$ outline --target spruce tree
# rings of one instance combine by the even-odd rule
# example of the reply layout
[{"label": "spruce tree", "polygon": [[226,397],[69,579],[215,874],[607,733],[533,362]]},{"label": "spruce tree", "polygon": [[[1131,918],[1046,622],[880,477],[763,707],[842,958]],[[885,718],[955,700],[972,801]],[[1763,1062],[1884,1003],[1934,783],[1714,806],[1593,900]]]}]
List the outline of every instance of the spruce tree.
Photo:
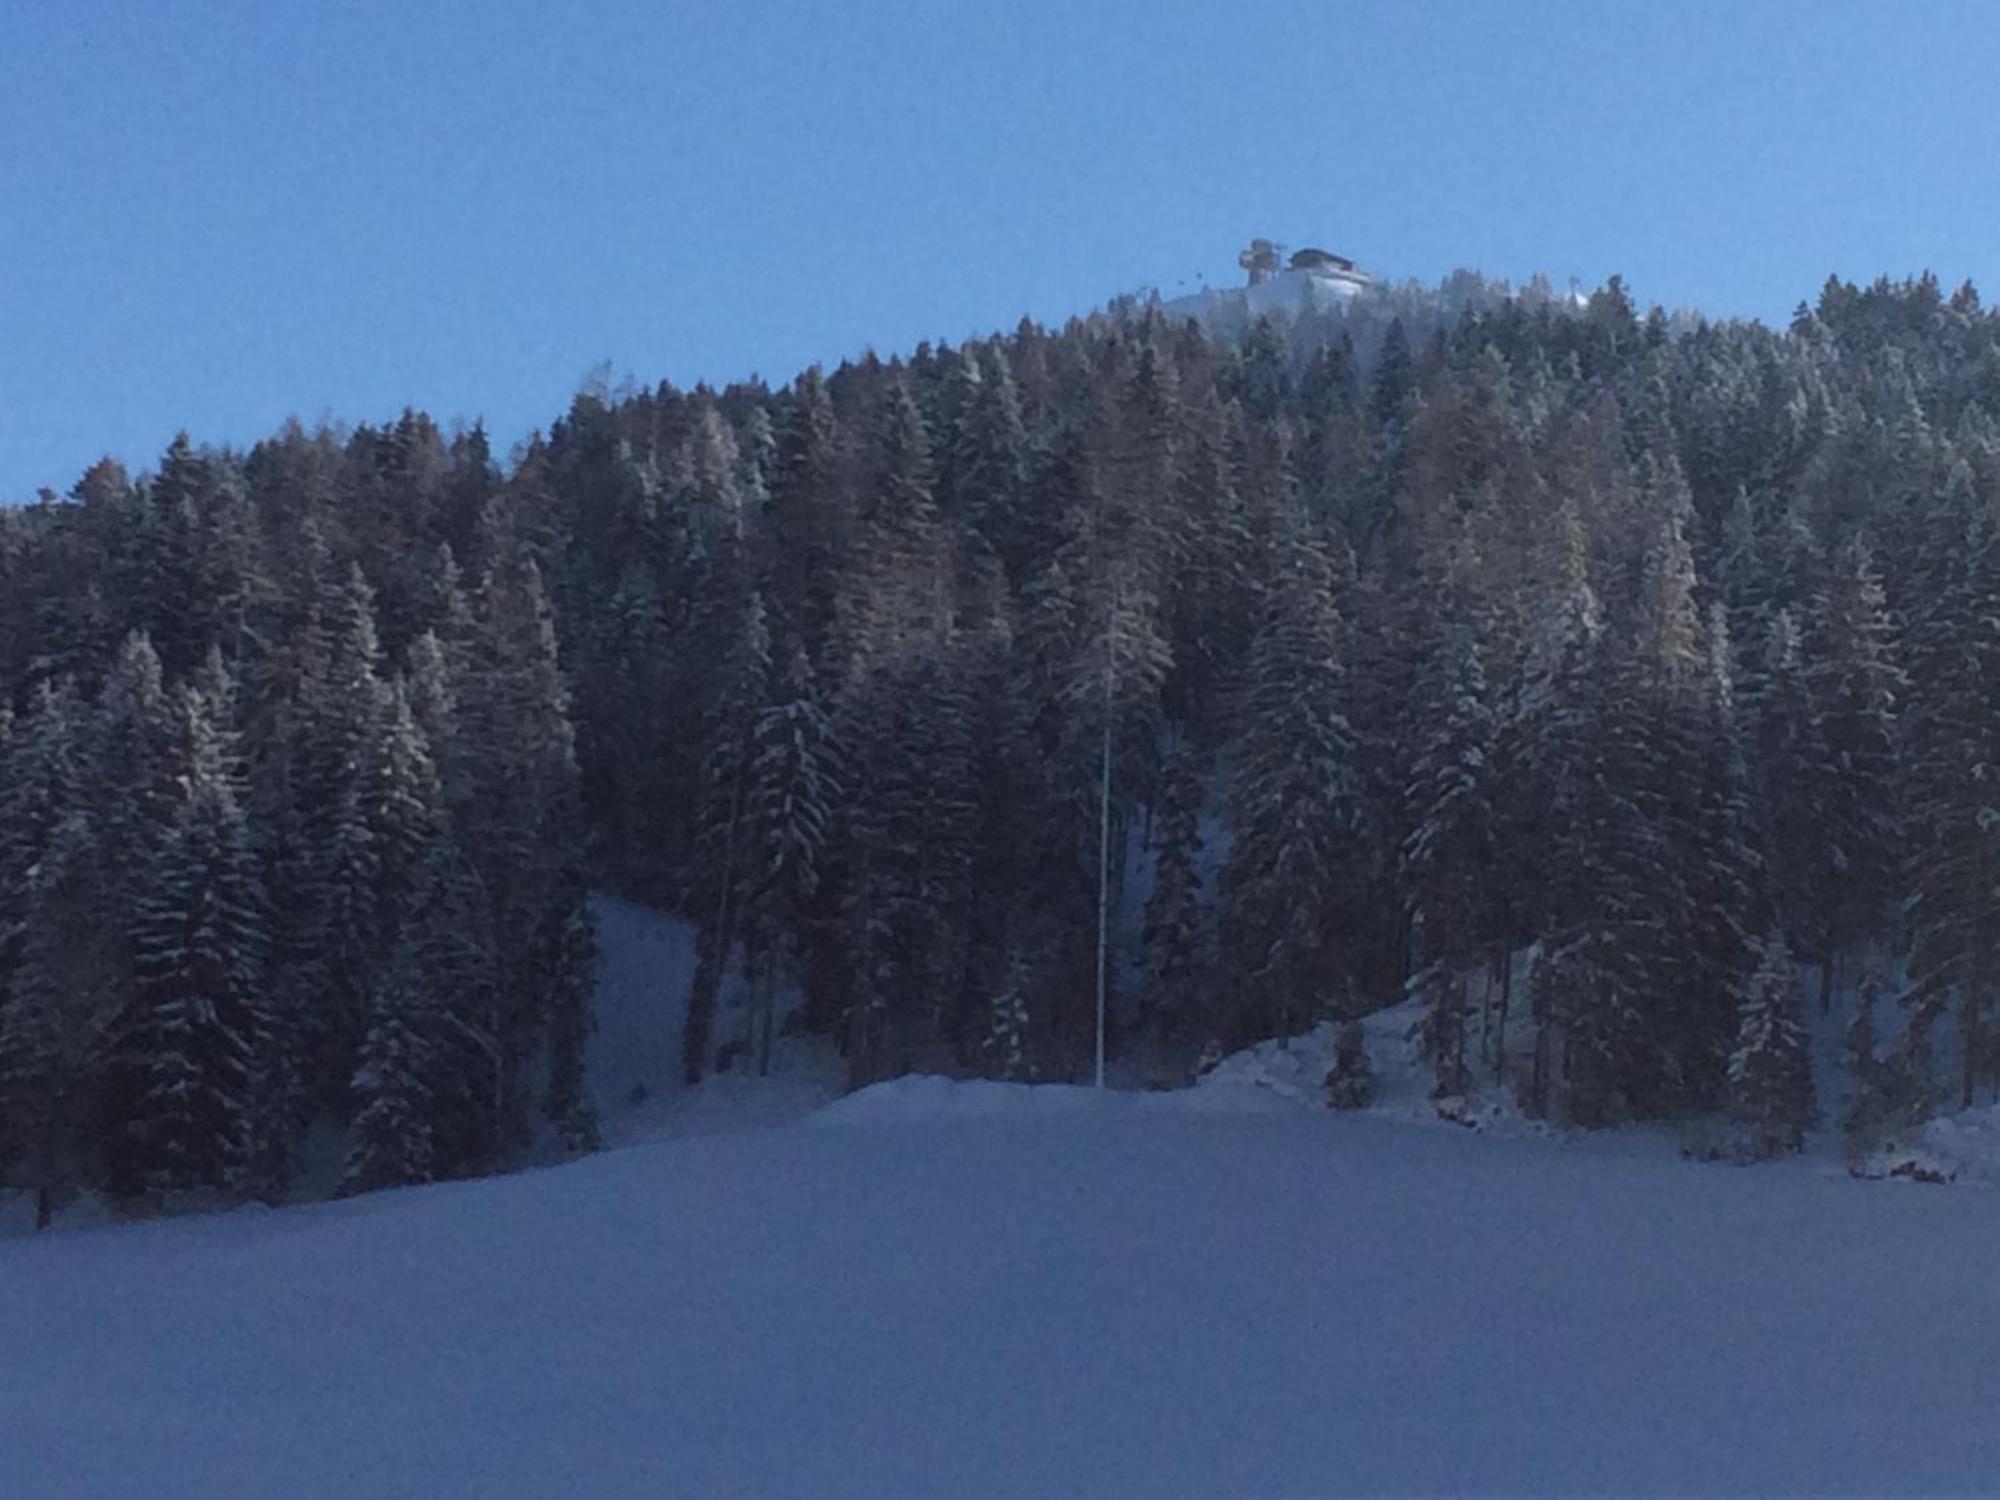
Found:
[{"label": "spruce tree", "polygon": [[1814,706],[1804,658],[1804,643],[1792,613],[1782,609],[1771,618],[1745,694],[1751,751],[1758,781],[1757,815],[1762,853],[1778,918],[1789,935],[1809,952],[1825,949],[1827,935],[1819,923],[1827,904],[1822,894],[1827,868],[1818,856],[1825,813],[1821,795],[1832,759],[1822,734],[1823,724]]},{"label": "spruce tree", "polygon": [[818,890],[821,859],[828,835],[829,806],[837,793],[837,752],[832,744],[830,719],[802,644],[795,641],[788,648],[770,700],[755,718],[743,801],[744,931],[753,991],[753,1021],[760,1029],[756,1044],[759,1072],[768,1072],[775,1033],[775,989],[796,962],[811,902]]},{"label": "spruce tree", "polygon": [[1958,623],[1950,639],[1931,638],[1919,662],[1919,688],[1927,700],[1914,728],[1910,798],[1917,825],[1907,872],[1911,978],[1920,1013],[1927,1018],[1952,1010],[1959,1034],[1960,1102],[1970,1105],[1977,1084],[1995,1077],[1994,1014],[2000,965],[2000,923],[1995,920],[1995,893],[2000,881],[2000,726],[1991,709],[2000,698],[2000,525],[1984,506],[1963,518],[1957,550],[1939,567],[1945,578],[1946,617]]},{"label": "spruce tree", "polygon": [[511,1063],[495,1030],[502,962],[489,895],[477,869],[452,840],[442,838],[429,852],[414,900],[403,918],[402,938],[412,945],[423,983],[423,1016],[436,1024],[424,1037],[437,1070],[428,1090],[434,1115],[435,1170],[441,1177],[498,1168],[510,1147]]},{"label": "spruce tree", "polygon": [[1025,1081],[1032,1076],[1029,1046],[1031,1026],[1028,1008],[1028,995],[1031,985],[1025,962],[1017,955],[1007,966],[1004,981],[992,998],[987,1030],[980,1044],[981,1063],[986,1076],[1002,1081],[1013,1082]]},{"label": "spruce tree", "polygon": [[1019,398],[1010,368],[997,349],[974,350],[965,364],[979,375],[953,434],[948,459],[948,499],[957,519],[976,530],[991,547],[1012,579],[1025,578],[1041,540],[1032,534],[1023,502],[1029,475],[1029,442],[1023,423]]},{"label": "spruce tree", "polygon": [[1876,1143],[1876,1138],[1887,1119],[1889,1083],[1882,1061],[1877,1057],[1877,1039],[1873,1013],[1878,987],[1873,981],[1865,981],[1844,1038],[1844,1061],[1849,1101],[1838,1123],[1850,1163],[1860,1160]]},{"label": "spruce tree", "polygon": [[548,955],[547,996],[549,1039],[549,1079],[543,1110],[567,1150],[574,1154],[597,1150],[601,1140],[599,1121],[587,1078],[587,1042],[594,1029],[592,1005],[599,955],[597,934],[579,874],[573,871],[545,917],[551,931],[543,950]]},{"label": "spruce tree", "polygon": [[774,473],[763,517],[766,554],[762,573],[778,625],[802,638],[816,662],[822,660],[832,638],[838,581],[849,542],[850,517],[841,479],[840,431],[823,377],[815,366],[800,376],[792,389],[790,409],[779,440]]},{"label": "spruce tree", "polygon": [[264,905],[244,814],[228,781],[222,732],[202,697],[183,686],[175,694],[181,739],[181,799],[172,833],[156,859],[135,917],[136,991],[118,1037],[121,1068],[131,1077],[130,1112],[121,1122],[122,1186],[157,1196],[197,1188],[232,1190],[240,1187],[264,1132],[282,1127],[262,1116],[258,1073],[269,1032],[264,967]]},{"label": "spruce tree", "polygon": [[342,1170],[341,1193],[350,1194],[432,1181],[439,1173],[435,1122],[438,1107],[430,1089],[438,1071],[435,1054],[437,1023],[432,1015],[419,942],[407,933],[398,943],[388,967],[380,978],[351,1087],[359,1102]]},{"label": "spruce tree", "polygon": [[1493,733],[1482,659],[1469,625],[1452,631],[1421,683],[1412,718],[1416,747],[1404,799],[1409,830],[1401,849],[1400,885],[1415,921],[1422,958],[1409,977],[1408,991],[1423,1002],[1425,1046],[1434,1066],[1436,1091],[1441,1097],[1465,1094],[1469,1084],[1465,972],[1483,955],[1492,927],[1486,891],[1494,854],[1495,820],[1490,785]]},{"label": "spruce tree", "polygon": [[701,902],[696,914],[700,927],[682,1048],[683,1071],[688,1084],[698,1083],[707,1067],[716,1012],[724,979],[733,958],[743,918],[742,899],[747,861],[743,827],[749,774],[749,747],[770,671],[771,648],[762,599],[752,594],[715,672],[704,725],[705,750],[697,811],[695,858]]},{"label": "spruce tree", "polygon": [[[579,894],[585,834],[571,697],[550,598],[533,558],[517,557],[500,562],[484,581],[459,724],[473,793],[455,834],[483,884],[497,962],[491,1010],[485,1024],[502,1084],[499,1114],[511,1144],[524,1144],[529,1126],[523,1067],[586,980],[577,971],[590,963],[588,947],[573,940],[572,920],[589,922]],[[581,1038],[588,1026],[565,1020],[569,1038]]]},{"label": "spruce tree", "polygon": [[106,914],[115,909],[115,892],[106,889],[101,832],[81,810],[68,813],[52,832],[25,890],[16,956],[0,1018],[0,1179],[35,1195],[37,1227],[48,1228],[59,1201],[75,1188],[103,1185],[103,1163],[97,1127],[106,1061],[102,1040],[125,1001],[129,976],[122,951],[106,939]]},{"label": "spruce tree", "polygon": [[0,1003],[4,1003],[8,978],[16,964],[26,928],[25,915],[39,862],[62,820],[83,807],[86,767],[81,741],[83,709],[73,681],[39,683],[32,704],[4,746],[4,777],[0,777]]},{"label": "spruce tree", "polygon": [[1265,617],[1250,658],[1240,736],[1232,750],[1228,804],[1233,844],[1222,887],[1225,953],[1250,1004],[1230,1027],[1238,1044],[1266,1035],[1284,1037],[1339,998],[1345,974],[1344,910],[1356,817],[1353,737],[1344,712],[1344,656],[1331,561],[1315,539],[1294,534],[1269,585]]},{"label": "spruce tree", "polygon": [[1350,1019],[1340,1024],[1336,1037],[1335,1052],[1325,1082],[1331,1107],[1342,1110],[1365,1109],[1373,1103],[1377,1093],[1377,1081],[1367,1056],[1365,1036],[1360,1020]]},{"label": "spruce tree", "polygon": [[1889,920],[1901,844],[1898,724],[1905,679],[1896,657],[1894,629],[1882,583],[1867,544],[1857,536],[1836,555],[1827,583],[1811,603],[1811,658],[1807,680],[1826,755],[1820,790],[1818,839],[1827,847],[1813,926],[1821,941],[1821,1009],[1831,1007],[1836,949],[1882,937]]},{"label": "spruce tree", "polygon": [[1187,1044],[1200,1027],[1199,1014],[1211,959],[1202,865],[1203,849],[1202,818],[1207,798],[1206,772],[1201,758],[1184,744],[1168,760],[1153,834],[1158,851],[1153,890],[1147,903],[1141,934],[1146,966],[1144,1013],[1148,1028],[1158,1040],[1170,1046]]},{"label": "spruce tree", "polygon": [[1748,1130],[1747,1150],[1754,1159],[1800,1151],[1815,1109],[1807,1034],[1799,1017],[1796,970],[1782,937],[1774,933],[1764,938],[1758,963],[1740,1001],[1736,1046],[1729,1057],[1728,1072],[1731,1111]]},{"label": "spruce tree", "polygon": [[172,817],[175,731],[160,661],[145,633],[136,631],[122,643],[101,687],[91,719],[89,779],[92,810],[106,846],[116,852],[125,875],[120,894],[127,899],[135,897],[138,876],[154,853]]},{"label": "spruce tree", "polygon": [[913,1066],[919,1057],[957,1052],[965,1019],[952,1003],[963,993],[978,806],[970,711],[961,656],[934,648],[868,678],[850,702],[841,733],[854,801],[846,824],[851,872],[846,891],[854,981],[846,1022],[845,1046],[852,1080],[858,1084]]}]

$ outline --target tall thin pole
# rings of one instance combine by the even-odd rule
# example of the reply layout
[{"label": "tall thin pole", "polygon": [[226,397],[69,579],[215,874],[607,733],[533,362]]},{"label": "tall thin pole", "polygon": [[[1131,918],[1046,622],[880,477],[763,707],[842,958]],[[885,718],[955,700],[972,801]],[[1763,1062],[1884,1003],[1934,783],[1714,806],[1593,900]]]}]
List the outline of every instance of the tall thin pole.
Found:
[{"label": "tall thin pole", "polygon": [[1109,862],[1109,823],[1112,753],[1112,724],[1114,677],[1109,627],[1105,644],[1104,691],[1100,768],[1100,841],[1098,883],[1095,1061],[1095,1086],[1102,1090],[1105,1086],[1106,997],[1107,983]]}]

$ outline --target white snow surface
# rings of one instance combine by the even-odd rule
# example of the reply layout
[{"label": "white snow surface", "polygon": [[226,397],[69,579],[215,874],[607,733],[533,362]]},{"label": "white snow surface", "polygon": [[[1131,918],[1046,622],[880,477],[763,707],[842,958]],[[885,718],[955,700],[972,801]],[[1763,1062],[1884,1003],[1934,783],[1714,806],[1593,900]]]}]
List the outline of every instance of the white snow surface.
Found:
[{"label": "white snow surface", "polygon": [[[1469,1130],[1439,1120],[1399,1009],[1366,1023],[1382,1098],[1366,1115],[1335,1114],[1320,1103],[1331,1028],[1227,1058],[1192,1089],[1151,1092],[901,1078],[837,1100],[834,1060],[789,1041],[764,1080],[736,1071],[681,1089],[675,1045],[690,953],[683,927],[610,902],[597,1055],[612,1150],[562,1167],[323,1204],[0,1238],[0,1496],[957,1497],[1953,1493],[2000,1492],[2000,1280],[1992,1272],[2000,1200],[1969,1167],[1950,1188],[1850,1179],[1832,1152],[1746,1169],[1677,1160],[1670,1131],[1552,1134],[1490,1097],[1465,1101]],[[1925,1145],[2000,1166],[2000,1116],[1989,1108],[1942,1121]]]},{"label": "white snow surface", "polygon": [[255,1211],[0,1242],[0,1435],[8,1493],[26,1496],[1256,1496],[1366,1494],[1916,1493],[2000,1488],[1996,1199],[1989,1191],[1863,1183],[1802,1162],[1745,1170],[1330,1113],[1255,1087],[1126,1094],[914,1078],[876,1086],[795,1124],[632,1146],[556,1169],[273,1212]]},{"label": "white snow surface", "polygon": [[1264,315],[1293,316],[1311,306],[1332,306],[1346,301],[1369,289],[1375,283],[1347,277],[1286,268],[1259,285],[1210,288],[1162,302],[1160,311],[1172,317],[1189,317],[1206,322],[1227,315],[1255,318]]},{"label": "white snow surface", "polygon": [[[695,930],[691,924],[606,895],[594,899],[601,954],[587,1069],[607,1143],[615,1146],[798,1120],[839,1094],[843,1080],[839,1059],[823,1041],[799,1038],[780,1039],[769,1075],[758,1076],[753,1062],[736,1061],[727,1072],[712,1072],[693,1090],[683,1085],[680,1047],[695,962]],[[735,974],[722,993],[715,1031],[716,1046],[739,1042],[749,1033],[746,988]]]},{"label": "white snow surface", "polygon": [[1927,1121],[1918,1135],[1925,1154],[1939,1160],[1956,1179],[1989,1183],[2000,1182],[2000,1105],[1988,1104]]}]

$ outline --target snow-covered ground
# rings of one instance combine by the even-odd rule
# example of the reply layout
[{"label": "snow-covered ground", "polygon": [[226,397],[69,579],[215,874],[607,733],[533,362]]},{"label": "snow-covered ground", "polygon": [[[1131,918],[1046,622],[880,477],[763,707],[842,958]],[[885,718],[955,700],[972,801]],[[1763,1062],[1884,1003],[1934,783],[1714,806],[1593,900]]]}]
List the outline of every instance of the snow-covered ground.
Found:
[{"label": "snow-covered ground", "polygon": [[[1750,1169],[1680,1161],[1671,1131],[1553,1134],[1490,1098],[1467,1107],[1476,1130],[1439,1121],[1396,1010],[1367,1024],[1382,1099],[1366,1116],[1335,1114],[1320,1103],[1330,1030],[1224,1059],[1197,1087],[1163,1094],[904,1078],[842,1099],[826,1053],[788,1041],[769,1080],[731,1070],[691,1092],[678,1086],[677,1037],[692,949],[679,925],[607,902],[598,1073],[612,1150],[562,1167],[350,1200],[0,1240],[0,1494],[30,1496],[1296,1496],[1344,1494],[2000,1492],[2000,1280],[1992,1272],[2000,1199],[1987,1188],[1854,1181],[1831,1150]],[[2000,1133],[1990,1109],[1938,1126],[1970,1160]]]},{"label": "snow-covered ground", "polygon": [[[695,960],[695,933],[690,924],[602,895],[594,902],[601,952],[589,1075],[608,1144],[619,1145],[781,1123],[801,1118],[840,1093],[844,1079],[838,1059],[824,1042],[786,1037],[775,1047],[771,1074],[760,1077],[752,1066],[734,1062],[726,1072],[711,1072],[699,1088],[683,1086],[680,1047]],[[716,1049],[742,1040],[748,1033],[748,1012],[741,982],[726,985],[715,1030]]]},{"label": "snow-covered ground", "polygon": [[1337,305],[1367,291],[1374,282],[1348,277],[1286,268],[1259,285],[1210,288],[1162,302],[1161,311],[1171,317],[1190,317],[1207,323],[1217,319],[1249,319],[1269,315],[1290,317],[1310,308]]},{"label": "snow-covered ground", "polygon": [[1253,1087],[1149,1095],[906,1079],[847,1098],[801,1124],[627,1147],[562,1168],[321,1205],[80,1232],[0,1245],[0,1440],[6,1493],[37,1496],[1186,1496],[1515,1493],[1877,1493],[2000,1489],[1999,1279],[1991,1273],[2000,1199],[1988,1192],[1859,1183],[1803,1163],[1742,1170],[1332,1114]]}]

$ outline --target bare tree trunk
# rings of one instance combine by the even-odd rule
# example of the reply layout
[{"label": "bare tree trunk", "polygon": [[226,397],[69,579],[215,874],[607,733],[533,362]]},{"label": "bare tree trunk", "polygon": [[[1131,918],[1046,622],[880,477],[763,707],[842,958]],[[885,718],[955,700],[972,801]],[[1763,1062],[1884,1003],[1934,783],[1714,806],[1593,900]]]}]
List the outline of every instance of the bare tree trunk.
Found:
[{"label": "bare tree trunk", "polygon": [[706,1069],[708,1045],[734,945],[731,904],[734,882],[734,857],[743,779],[739,773],[732,788],[730,812],[726,826],[723,871],[718,899],[713,941],[708,963],[699,958],[691,984],[687,1017],[682,1038],[682,1060],[685,1083],[692,1085],[699,1084]]},{"label": "bare tree trunk", "polygon": [[1834,991],[1835,971],[1835,958],[1833,946],[1830,942],[1820,960],[1819,1006],[1822,1015],[1829,1014]]},{"label": "bare tree trunk", "polygon": [[756,1009],[756,1016],[761,1032],[758,1048],[758,1071],[760,1077],[768,1076],[774,1048],[775,1026],[775,975],[767,975],[759,982]]},{"label": "bare tree trunk", "polygon": [[506,1154],[507,1071],[505,1053],[501,1041],[503,1016],[496,1005],[492,1020],[491,1040],[494,1077],[493,1165],[497,1169]]},{"label": "bare tree trunk", "polygon": [[1977,1073],[1981,1065],[1985,1044],[1984,1030],[1980,1013],[1980,997],[1976,986],[1968,985],[1964,991],[1960,1006],[1961,1108],[1970,1108],[1973,1103]]},{"label": "bare tree trunk", "polygon": [[1463,1097],[1467,1090],[1468,1076],[1466,1061],[1468,1023],[1466,1013],[1469,996],[1467,983],[1462,969],[1454,965],[1446,993],[1447,1003],[1452,1007],[1453,1021],[1449,1035],[1449,1075],[1450,1093]]},{"label": "bare tree trunk", "polygon": [[1497,1083],[1505,1084],[1507,1062],[1506,1039],[1513,975],[1512,950],[1503,950],[1498,959],[1500,979],[1494,1066],[1494,1078]]},{"label": "bare tree trunk", "polygon": [[1479,1044],[1478,1057],[1481,1065],[1490,1064],[1492,1052],[1492,1041],[1494,974],[1494,966],[1489,955],[1483,966],[1480,1011]]},{"label": "bare tree trunk", "polygon": [[1545,1118],[1548,1112],[1553,1041],[1552,1029],[1546,1019],[1537,1022],[1532,1069],[1531,1095],[1534,1115],[1539,1118]]},{"label": "bare tree trunk", "polygon": [[1399,988],[1406,990],[1414,967],[1416,916],[1415,907],[1406,903],[1400,912],[1399,925]]}]

